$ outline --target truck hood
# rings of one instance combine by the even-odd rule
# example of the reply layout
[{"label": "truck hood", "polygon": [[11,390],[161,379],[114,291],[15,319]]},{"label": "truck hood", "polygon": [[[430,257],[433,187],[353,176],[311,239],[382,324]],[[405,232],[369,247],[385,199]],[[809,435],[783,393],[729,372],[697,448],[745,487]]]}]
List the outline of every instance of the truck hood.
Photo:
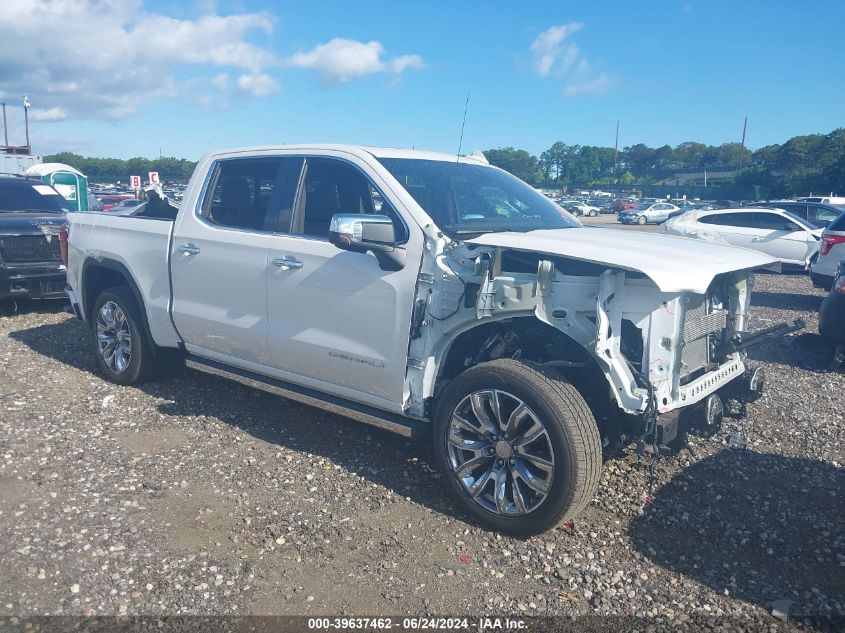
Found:
[{"label": "truck hood", "polygon": [[664,292],[705,292],[715,276],[724,273],[764,268],[779,269],[777,260],[759,252],[748,249],[710,243],[688,238],[613,229],[582,227],[575,228],[518,232],[489,233],[467,241],[465,243],[559,256],[644,273]]}]

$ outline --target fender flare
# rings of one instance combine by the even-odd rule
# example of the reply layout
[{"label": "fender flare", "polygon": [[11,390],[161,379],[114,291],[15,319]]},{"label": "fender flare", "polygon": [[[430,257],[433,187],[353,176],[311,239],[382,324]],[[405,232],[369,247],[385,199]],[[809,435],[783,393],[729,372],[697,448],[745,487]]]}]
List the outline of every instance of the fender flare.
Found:
[{"label": "fender flare", "polygon": [[97,297],[89,297],[86,280],[91,268],[103,268],[118,273],[124,280],[132,293],[140,310],[142,322],[143,333],[152,350],[154,356],[158,356],[158,347],[152,337],[150,329],[144,300],[137,283],[129,270],[123,263],[109,258],[97,259],[88,257],[83,264],[80,282],[80,300],[86,318],[86,322],[90,324],[90,310]]}]

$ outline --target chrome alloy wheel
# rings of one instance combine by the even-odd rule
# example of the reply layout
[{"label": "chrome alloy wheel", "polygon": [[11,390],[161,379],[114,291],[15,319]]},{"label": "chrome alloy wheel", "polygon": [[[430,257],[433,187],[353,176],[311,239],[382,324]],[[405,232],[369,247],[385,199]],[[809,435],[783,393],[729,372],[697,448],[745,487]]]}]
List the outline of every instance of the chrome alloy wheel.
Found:
[{"label": "chrome alloy wheel", "polygon": [[546,429],[536,414],[516,396],[501,390],[475,391],[462,399],[451,414],[446,442],[449,461],[454,474],[465,490],[481,507],[490,512],[505,516],[517,516],[529,513],[541,505],[551,490],[555,465],[553,448]]},{"label": "chrome alloy wheel", "polygon": [[96,326],[97,332],[97,344],[99,353],[108,368],[117,373],[123,372],[129,364],[131,359],[131,332],[128,320],[122,308],[116,303],[112,301],[107,301],[101,307],[98,313]]}]

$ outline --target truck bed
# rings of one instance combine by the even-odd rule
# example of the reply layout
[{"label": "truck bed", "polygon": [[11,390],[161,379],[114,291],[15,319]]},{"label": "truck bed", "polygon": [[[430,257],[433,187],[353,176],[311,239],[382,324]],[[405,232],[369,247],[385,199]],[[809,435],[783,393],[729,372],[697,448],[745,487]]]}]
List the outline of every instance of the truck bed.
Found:
[{"label": "truck bed", "polygon": [[[68,213],[67,218],[70,235],[68,256],[69,260],[68,275],[75,275],[76,279],[70,280],[73,287],[80,288],[83,268],[73,262],[89,261],[87,265],[98,265],[113,269],[122,267],[133,281],[143,301],[152,337],[158,346],[177,347],[179,339],[170,319],[169,312],[171,297],[168,262],[171,236],[174,224],[173,220],[149,217],[113,216],[106,213],[88,213]],[[85,301],[81,307],[85,311]]]}]

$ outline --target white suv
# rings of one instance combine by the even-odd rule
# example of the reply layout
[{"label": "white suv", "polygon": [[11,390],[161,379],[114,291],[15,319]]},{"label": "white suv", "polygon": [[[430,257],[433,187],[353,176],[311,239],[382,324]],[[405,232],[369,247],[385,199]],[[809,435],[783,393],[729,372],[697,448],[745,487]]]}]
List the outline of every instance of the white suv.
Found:
[{"label": "white suv", "polygon": [[845,257],[845,213],[826,228],[822,234],[819,255],[812,263],[810,269],[810,274],[813,284],[830,290],[839,260]]}]

